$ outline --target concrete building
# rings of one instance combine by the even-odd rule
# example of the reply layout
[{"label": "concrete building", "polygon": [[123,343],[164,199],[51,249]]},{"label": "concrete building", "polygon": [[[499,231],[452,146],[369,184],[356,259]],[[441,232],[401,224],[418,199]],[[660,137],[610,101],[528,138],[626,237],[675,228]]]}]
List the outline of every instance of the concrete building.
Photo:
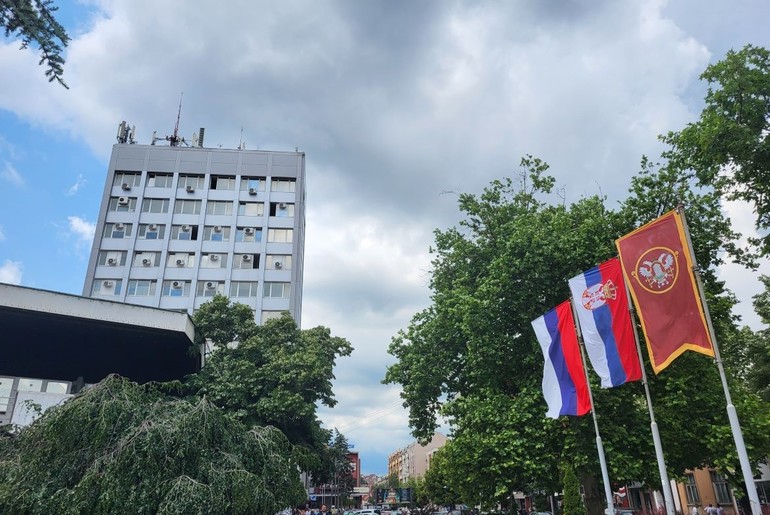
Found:
[{"label": "concrete building", "polygon": [[439,433],[434,433],[432,440],[425,445],[421,445],[416,441],[403,448],[391,453],[388,458],[388,476],[396,475],[400,481],[404,482],[410,478],[415,478],[423,476],[428,469],[432,458],[436,451],[445,445],[448,440],[447,437]]},{"label": "concrete building", "polygon": [[173,310],[193,311],[218,293],[251,307],[259,324],[288,310],[299,325],[301,316],[305,221],[305,158],[304,153],[118,143],[113,147],[83,292],[84,296]]}]

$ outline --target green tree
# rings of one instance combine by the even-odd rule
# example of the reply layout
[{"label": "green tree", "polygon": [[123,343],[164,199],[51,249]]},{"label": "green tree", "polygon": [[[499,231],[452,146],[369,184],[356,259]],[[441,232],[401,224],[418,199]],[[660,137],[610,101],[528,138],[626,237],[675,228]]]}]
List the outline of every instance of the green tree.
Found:
[{"label": "green tree", "polygon": [[563,503],[562,507],[564,515],[585,515],[586,511],[581,498],[580,489],[580,484],[573,468],[571,464],[565,462],[563,469]]},{"label": "green tree", "polygon": [[229,417],[205,398],[191,402],[169,397],[156,385],[141,386],[116,376],[111,376],[58,407],[51,408],[35,423],[21,430],[16,437],[3,439],[0,449],[0,512],[11,514],[36,513],[83,514],[272,513],[302,501],[305,497],[288,441],[277,429],[249,427]]},{"label": "green tree", "polygon": [[64,29],[55,18],[54,13],[58,9],[51,0],[0,0],[0,27],[4,28],[5,37],[21,38],[21,49],[27,48],[32,42],[39,47],[41,56],[39,64],[48,66],[45,73],[50,83],[55,80],[67,89],[68,87],[62,78],[65,59],[62,54],[69,41],[69,37]]},{"label": "green tree", "polygon": [[453,472],[445,458],[446,453],[452,442],[448,442],[445,446],[437,451],[433,456],[431,460],[431,465],[426,472],[424,476],[424,497],[431,503],[436,506],[450,506],[462,502],[462,496],[456,491],[454,483]]},{"label": "green tree", "polygon": [[336,485],[337,497],[336,506],[343,506],[343,501],[347,500],[355,485],[352,465],[348,457],[350,450],[349,444],[345,436],[335,429],[333,433],[333,437],[329,446],[329,454],[331,459],[333,484]]},{"label": "green tree", "polygon": [[[748,388],[755,392],[766,402],[770,402],[770,329],[763,329],[756,332],[751,331],[747,326],[741,329],[741,337],[746,343],[744,362],[747,364],[745,376]],[[759,277],[765,288],[763,292],[753,297],[753,304],[756,312],[760,317],[762,323],[766,326],[770,325],[770,277],[766,276]]]}]

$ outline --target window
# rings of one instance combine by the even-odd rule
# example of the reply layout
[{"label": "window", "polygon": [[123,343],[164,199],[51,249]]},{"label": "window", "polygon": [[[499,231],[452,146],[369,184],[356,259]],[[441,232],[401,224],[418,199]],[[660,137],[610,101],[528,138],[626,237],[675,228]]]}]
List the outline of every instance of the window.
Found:
[{"label": "window", "polygon": [[259,254],[235,254],[232,266],[235,269],[259,269],[259,264],[260,258]]},{"label": "window", "polygon": [[171,229],[171,240],[179,240],[194,241],[198,239],[198,225],[173,225]]},{"label": "window", "polygon": [[215,296],[217,293],[224,294],[224,284],[217,281],[204,281],[198,280],[196,288],[196,296],[211,297]]},{"label": "window", "polygon": [[275,298],[289,298],[290,290],[290,283],[272,282],[266,282],[264,285],[264,297]]},{"label": "window", "polygon": [[254,193],[265,190],[265,182],[266,182],[264,177],[242,177],[240,187],[241,191],[246,191],[250,193]]},{"label": "window", "polygon": [[177,267],[181,268],[190,267],[194,267],[194,263],[195,255],[187,253],[169,253],[167,260],[167,267]]},{"label": "window", "polygon": [[188,189],[188,187],[193,190],[200,189],[204,188],[204,177],[201,175],[179,175],[178,189]]},{"label": "window", "polygon": [[173,176],[172,174],[149,172],[148,174],[147,187],[165,188],[169,188],[172,186]]},{"label": "window", "polygon": [[293,239],[293,229],[268,229],[268,242],[291,243]]},{"label": "window", "polygon": [[[761,504],[766,504],[770,503],[770,481],[756,481],[755,483],[757,490],[759,499]],[[0,393],[0,405],[2,402],[2,393]],[[0,382],[2,379],[0,377]]]},{"label": "window", "polygon": [[174,214],[199,214],[201,210],[201,200],[177,199],[174,206]]},{"label": "window", "polygon": [[43,380],[41,379],[19,378],[17,389],[18,391],[33,392],[43,392]]},{"label": "window", "polygon": [[169,208],[169,199],[144,198],[142,205],[142,212],[149,213],[167,213]]},{"label": "window", "polygon": [[685,486],[687,501],[687,503],[691,505],[700,503],[700,498],[695,479],[693,474],[686,474],[685,481]]},{"label": "window", "polygon": [[155,267],[159,265],[160,261],[160,252],[135,252],[133,259],[133,266],[140,267],[138,266],[147,267]]},{"label": "window", "polygon": [[6,413],[10,401],[10,397],[14,380],[13,378],[5,377],[0,377],[0,413]]},{"label": "window", "polygon": [[291,179],[273,178],[271,181],[271,191],[278,192],[295,192],[295,179]]},{"label": "window", "polygon": [[175,281],[164,281],[163,283],[161,295],[163,296],[178,297],[189,296],[190,292],[190,281],[173,280]]},{"label": "window", "polygon": [[115,212],[135,212],[137,199],[133,197],[122,196],[120,197],[111,197],[108,206],[108,211]]},{"label": "window", "polygon": [[230,241],[230,232],[231,228],[226,226],[205,226],[203,239],[206,241]]},{"label": "window", "polygon": [[126,185],[127,189],[140,185],[141,177],[141,173],[135,172],[116,171],[114,175],[113,186],[121,186]]},{"label": "window", "polygon": [[126,251],[100,251],[98,255],[98,266],[124,266],[126,263]]},{"label": "window", "polygon": [[262,228],[244,227],[239,227],[236,229],[235,242],[257,242],[261,241]]},{"label": "window", "polygon": [[235,176],[220,176],[212,175],[210,179],[211,185],[211,190],[235,190]]},{"label": "window", "polygon": [[283,217],[293,217],[295,205],[288,203],[281,202],[277,203],[270,203],[270,216]]},{"label": "window", "polygon": [[238,215],[249,216],[264,216],[264,203],[258,202],[239,202],[238,211]]},{"label": "window", "polygon": [[165,235],[165,225],[161,224],[139,224],[138,235],[137,234],[138,239],[163,239]]},{"label": "window", "polygon": [[94,279],[92,287],[92,295],[108,296],[111,295],[116,296],[120,295],[122,284],[122,280],[118,279]]},{"label": "window", "polygon": [[206,209],[206,213],[212,215],[232,215],[233,202],[227,201],[208,201]]},{"label": "window", "polygon": [[126,238],[131,236],[132,232],[132,224],[116,223],[106,223],[104,227],[104,237],[106,238],[121,239]]},{"label": "window", "polygon": [[200,261],[200,268],[227,268],[228,254],[219,254],[213,253],[211,254],[202,254]]},{"label": "window", "polygon": [[267,269],[277,269],[290,270],[292,267],[292,255],[267,255],[265,265]]},{"label": "window", "polygon": [[710,471],[710,475],[716,498],[717,504],[731,504],[732,500],[726,476],[720,473],[714,471]]},{"label": "window", "polygon": [[231,282],[230,287],[230,297],[257,297],[257,282]]},{"label": "window", "polygon": [[269,320],[279,318],[283,315],[283,311],[263,311],[261,314],[261,323],[263,324],[267,322]]},{"label": "window", "polygon": [[152,280],[128,280],[127,295],[130,296],[154,296],[156,289],[156,281]]}]

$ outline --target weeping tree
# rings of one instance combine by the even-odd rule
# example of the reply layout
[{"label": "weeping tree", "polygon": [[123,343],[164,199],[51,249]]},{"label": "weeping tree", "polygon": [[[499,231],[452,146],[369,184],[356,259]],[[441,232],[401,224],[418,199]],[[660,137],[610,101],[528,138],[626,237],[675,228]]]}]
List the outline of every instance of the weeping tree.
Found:
[{"label": "weeping tree", "polygon": [[48,410],[43,417],[11,438],[3,439],[0,449],[0,513],[110,514],[115,513],[148,514],[205,513],[273,513],[285,507],[302,501],[305,497],[291,453],[291,445],[281,432],[271,427],[248,427],[224,413],[205,398],[192,402],[168,396],[159,385],[139,385],[117,376],[111,376],[61,405]]}]

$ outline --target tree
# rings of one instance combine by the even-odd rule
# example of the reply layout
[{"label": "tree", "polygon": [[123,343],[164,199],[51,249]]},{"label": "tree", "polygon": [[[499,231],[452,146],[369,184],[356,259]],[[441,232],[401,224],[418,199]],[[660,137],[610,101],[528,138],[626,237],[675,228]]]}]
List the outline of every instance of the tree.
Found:
[{"label": "tree", "polygon": [[565,462],[563,469],[563,515],[585,515],[586,511],[581,499],[580,490],[580,485],[571,464]]},{"label": "tree", "polygon": [[352,491],[354,484],[353,471],[352,466],[348,458],[350,451],[350,447],[345,436],[335,429],[333,437],[329,447],[329,453],[331,458],[333,483],[336,486],[337,496],[336,506],[342,506],[344,502]]},{"label": "tree", "polygon": [[437,451],[433,456],[431,460],[431,465],[426,472],[424,476],[424,495],[430,503],[436,506],[449,506],[462,502],[462,497],[457,492],[454,487],[452,473],[444,456],[451,445],[449,441],[445,446]]},{"label": "tree", "polygon": [[64,87],[68,88],[62,77],[63,73],[64,58],[62,53],[69,41],[69,37],[64,29],[55,18],[54,14],[58,9],[51,0],[0,0],[0,27],[4,28],[6,37],[22,38],[21,49],[27,48],[33,42],[39,47],[41,56],[39,64],[48,66],[45,73],[50,83],[55,80]]},{"label": "tree", "polygon": [[205,513],[272,513],[302,501],[305,497],[288,440],[275,428],[250,428],[228,416],[205,398],[190,402],[167,396],[157,384],[141,386],[116,376],[111,376],[58,407],[51,408],[33,424],[21,430],[16,437],[3,439],[0,449],[0,511],[7,513],[107,514],[112,513],[152,514]]}]

